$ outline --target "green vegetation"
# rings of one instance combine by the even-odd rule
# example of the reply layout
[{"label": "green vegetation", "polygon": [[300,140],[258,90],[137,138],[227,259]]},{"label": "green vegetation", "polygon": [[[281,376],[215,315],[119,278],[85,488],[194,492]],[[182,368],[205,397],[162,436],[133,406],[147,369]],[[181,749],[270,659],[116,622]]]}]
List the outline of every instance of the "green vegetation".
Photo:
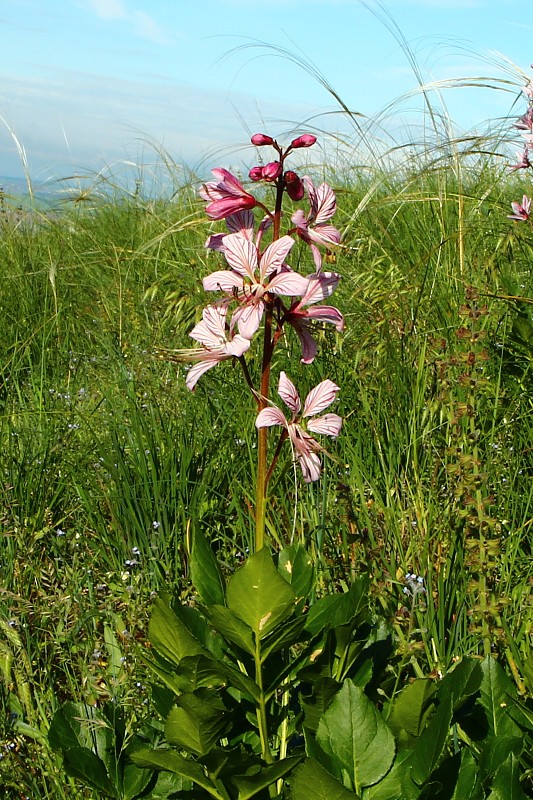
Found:
[{"label": "green vegetation", "polygon": [[[94,730],[110,725],[110,706],[122,709],[114,732],[123,747],[154,713],[148,679],[148,621],[155,592],[188,602],[196,595],[190,581],[191,541],[200,531],[215,550],[225,578],[233,575],[251,546],[256,434],[253,403],[228,362],[207,373],[192,396],[184,387],[184,368],[166,360],[164,350],[189,346],[188,334],[205,302],[200,282],[215,255],[202,248],[208,234],[224,228],[206,222],[193,190],[185,186],[170,201],[143,200],[141,194],[84,198],[55,216],[0,220],[0,438],[0,780],[8,798],[102,798],[67,775],[48,729],[55,712],[66,700],[94,707]],[[452,155],[415,167],[327,177],[337,192],[343,247],[335,256],[343,281],[334,299],[348,321],[346,334],[321,333],[321,357],[298,376],[303,391],[328,376],[342,387],[337,409],[346,421],[319,483],[305,487],[295,475],[288,451],[270,489],[267,530],[275,547],[304,546],[315,567],[310,601],[348,589],[361,574],[368,577],[368,618],[378,613],[386,622],[392,643],[381,687],[392,701],[387,713],[402,732],[401,705],[415,703],[412,679],[431,678],[424,700],[439,690],[447,732],[451,717],[447,685],[438,682],[462,656],[480,657],[477,678],[483,700],[488,682],[499,689],[491,698],[532,697],[531,535],[533,516],[533,228],[507,219],[510,205],[528,189],[489,158]],[[319,758],[299,773],[294,793],[323,779],[326,792],[336,790]],[[278,367],[299,362],[298,342],[288,338],[276,356]],[[490,797],[506,797],[497,786],[512,785],[515,747]],[[423,576],[427,594],[404,594],[407,573]],[[358,707],[365,681],[344,690],[346,702]],[[516,737],[527,714],[522,705],[508,737]],[[322,745],[335,753],[336,743],[321,729]],[[492,680],[491,654],[503,668]]]}]

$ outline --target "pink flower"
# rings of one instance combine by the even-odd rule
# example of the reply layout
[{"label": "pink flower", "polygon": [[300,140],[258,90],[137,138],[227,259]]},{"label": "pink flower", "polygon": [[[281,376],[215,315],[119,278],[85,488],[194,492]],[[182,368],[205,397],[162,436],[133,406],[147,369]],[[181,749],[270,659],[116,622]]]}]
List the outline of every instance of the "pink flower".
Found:
[{"label": "pink flower", "polygon": [[[229,232],[238,234],[246,238],[250,241],[254,241],[254,230],[255,220],[253,212],[249,210],[243,210],[227,217],[225,221]],[[220,252],[224,252],[224,239],[229,234],[220,233],[209,235],[204,246],[209,249],[212,249]],[[255,241],[256,247],[259,247],[264,232],[270,228],[273,220],[269,217],[264,217],[259,226]]]},{"label": "pink flower", "polygon": [[526,146],[522,152],[517,152],[516,155],[519,160],[516,164],[508,166],[510,170],[516,170],[528,168],[532,166],[529,157],[529,150]]},{"label": "pink flower", "polygon": [[342,423],[342,418],[336,414],[330,413],[311,419],[324,410],[334,401],[340,388],[330,380],[324,380],[307,395],[302,413],[300,397],[294,385],[284,372],[280,373],[278,393],[293,414],[289,422],[280,409],[275,406],[268,407],[260,411],[256,420],[256,428],[280,425],[287,431],[294,453],[300,464],[305,483],[316,481],[320,477],[321,465],[318,453],[324,449],[297,421],[307,419],[306,427],[309,431],[334,437],[338,436]]},{"label": "pink flower", "polygon": [[207,182],[199,192],[200,196],[209,203],[206,208],[207,215],[214,220],[222,219],[241,210],[254,208],[257,204],[255,197],[248,193],[237,179],[230,172],[223,168],[217,168],[212,170],[213,175],[218,178],[218,182]]},{"label": "pink flower", "polygon": [[294,139],[291,143],[291,147],[294,149],[302,148],[306,148],[314,145],[317,140],[316,136],[309,134],[304,134]]},{"label": "pink flower", "polygon": [[514,214],[508,216],[508,218],[520,221],[526,221],[530,218],[531,201],[532,200],[525,195],[523,195],[522,204],[515,202],[511,203]]},{"label": "pink flower", "polygon": [[205,347],[201,349],[193,349],[181,351],[179,360],[189,360],[198,362],[188,370],[186,385],[189,390],[194,390],[196,383],[202,374],[222,361],[241,356],[250,348],[250,341],[239,334],[234,335],[227,330],[226,323],[227,308],[219,306],[209,306],[203,310],[203,320],[195,326],[189,335]]},{"label": "pink flower", "polygon": [[336,213],[336,200],[334,192],[327,184],[323,182],[316,190],[310,177],[305,176],[303,180],[310,200],[310,210],[307,218],[300,208],[291,217],[292,222],[296,225],[297,234],[310,245],[313,255],[317,272],[321,271],[322,261],[320,253],[316,245],[333,246],[340,244],[340,234],[338,230],[327,222]]},{"label": "pink flower", "polygon": [[341,332],[344,328],[344,317],[337,308],[330,306],[315,306],[311,308],[306,308],[330,296],[336,288],[340,278],[337,273],[314,273],[308,277],[308,287],[300,300],[294,303],[285,315],[284,320],[294,328],[300,340],[302,349],[302,363],[309,364],[314,360],[317,350],[317,345],[310,331],[312,321],[327,322],[335,325],[337,331]]},{"label": "pink flower", "polygon": [[225,257],[231,269],[217,271],[204,278],[203,283],[204,291],[224,291],[228,296],[228,301],[235,299],[240,304],[232,317],[232,326],[237,324],[240,334],[248,339],[252,338],[259,326],[264,312],[266,295],[299,296],[307,290],[307,279],[291,270],[284,262],[295,241],[290,237],[284,236],[270,244],[263,253],[245,236],[238,234],[229,234],[224,237],[222,249]]}]

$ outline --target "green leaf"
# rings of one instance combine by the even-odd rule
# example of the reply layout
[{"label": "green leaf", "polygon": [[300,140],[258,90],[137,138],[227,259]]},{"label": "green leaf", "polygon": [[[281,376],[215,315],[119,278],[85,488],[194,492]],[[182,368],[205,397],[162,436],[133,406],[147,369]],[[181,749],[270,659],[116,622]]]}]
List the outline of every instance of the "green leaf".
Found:
[{"label": "green leaf", "polygon": [[235,644],[246,652],[252,655],[255,653],[255,647],[252,635],[252,629],[238,616],[225,606],[215,605],[209,608],[210,621],[213,627],[227,640]]},{"label": "green leaf", "polygon": [[480,704],[485,709],[490,734],[495,737],[518,736],[522,735],[520,728],[512,719],[507,712],[508,699],[507,694],[514,694],[514,686],[502,668],[494,658],[487,656],[481,665],[483,675],[480,688]]},{"label": "green leaf", "polygon": [[207,777],[203,768],[200,764],[185,758],[174,751],[162,750],[152,750],[147,749],[137,751],[131,755],[132,761],[140,767],[149,767],[164,770],[190,780],[207,791],[217,800],[224,800],[218,792],[211,780]]},{"label": "green leaf", "polygon": [[321,718],[330,704],[333,698],[340,688],[340,684],[331,678],[327,677],[321,677],[314,683],[312,696],[301,699],[301,703],[304,714],[304,724],[306,729],[311,731],[316,732]]},{"label": "green leaf", "polygon": [[190,632],[185,625],[176,615],[168,605],[159,598],[155,599],[152,615],[149,622],[148,631],[149,638],[156,651],[171,663],[179,665],[181,659],[187,656],[203,655],[209,658],[209,653],[202,647],[200,643]]},{"label": "green leaf", "polygon": [[450,698],[440,703],[428,724],[421,733],[414,748],[410,752],[410,762],[412,766],[411,777],[418,785],[422,785],[429,777],[436,766],[445,746],[449,733],[452,715],[452,702]]},{"label": "green leaf", "polygon": [[368,578],[363,576],[355,581],[346,593],[333,595],[326,595],[311,606],[307,615],[305,627],[312,635],[316,635],[325,629],[338,627],[350,623],[355,623],[367,610]]},{"label": "green leaf", "polygon": [[255,766],[248,770],[248,775],[237,775],[231,779],[238,791],[238,796],[237,800],[248,800],[280,779],[284,777],[293,770],[296,765],[301,761],[301,757],[297,756],[284,759],[264,767]]},{"label": "green leaf", "polygon": [[512,753],[501,765],[497,772],[492,785],[492,791],[487,800],[527,800],[527,797],[522,788],[520,782],[520,766],[517,758]]},{"label": "green leaf", "polygon": [[359,687],[347,679],[341,689],[335,696],[319,723],[316,739],[324,753],[328,755],[339,776],[344,774],[348,775],[356,792],[360,791],[361,787],[368,786],[378,782],[389,770],[394,760],[395,748],[393,735],[374,705]]},{"label": "green leaf", "polygon": [[228,584],[226,597],[228,607],[251,627],[258,639],[263,639],[280,623],[292,614],[295,602],[295,595],[288,583],[282,578],[274,565],[268,549],[264,548],[251,556],[244,565],[234,575]]},{"label": "green leaf", "polygon": [[171,743],[196,755],[205,755],[213,748],[227,727],[229,715],[225,712],[223,708],[217,707],[215,696],[210,701],[204,700],[191,693],[186,693],[179,696],[176,704],[171,710],[167,718],[165,726],[165,737]]},{"label": "green leaf", "polygon": [[297,771],[291,787],[292,800],[357,800],[358,796],[347,789],[319,763],[311,758],[307,758],[301,768]]},{"label": "green leaf", "polygon": [[481,800],[482,796],[481,787],[479,780],[479,770],[475,758],[470,750],[462,750],[461,764],[456,783],[453,795],[451,800]]},{"label": "green leaf", "polygon": [[103,793],[108,797],[115,799],[120,797],[117,789],[110,780],[103,762],[97,755],[87,748],[81,747],[73,747],[63,751],[64,764],[66,770],[69,775],[80,780],[84,783]]},{"label": "green leaf", "polygon": [[133,764],[129,764],[124,768],[123,783],[123,796],[120,800],[133,800],[141,795],[145,790],[152,779],[152,772],[146,769],[141,768]]},{"label": "green leaf", "polygon": [[279,626],[274,630],[262,644],[261,655],[262,662],[271,654],[278,651],[282,648],[292,646],[300,641],[300,635],[304,629],[305,621],[305,617],[298,617]]},{"label": "green leaf", "polygon": [[391,769],[381,781],[374,785],[364,790],[363,796],[364,800],[418,800],[421,791],[419,787],[414,784],[410,776],[411,771],[410,752],[408,749],[398,753]]},{"label": "green leaf", "polygon": [[477,659],[464,657],[451,668],[444,676],[438,685],[437,692],[437,698],[441,701],[451,699],[454,712],[471,696],[479,690],[482,681],[483,675],[480,662]]},{"label": "green leaf", "polygon": [[423,721],[428,702],[435,690],[434,684],[426,679],[420,679],[407,684],[393,701],[392,710],[387,720],[388,725],[397,737],[402,730],[413,737],[418,737]]},{"label": "green leaf", "polygon": [[315,571],[312,559],[304,547],[298,544],[281,550],[278,557],[278,569],[280,573],[291,586],[295,594],[296,600],[296,604],[302,606],[313,588]]},{"label": "green leaf", "polygon": [[206,538],[201,531],[196,530],[193,534],[190,568],[192,582],[202,601],[207,606],[218,605],[225,606],[225,583],[216,558]]}]

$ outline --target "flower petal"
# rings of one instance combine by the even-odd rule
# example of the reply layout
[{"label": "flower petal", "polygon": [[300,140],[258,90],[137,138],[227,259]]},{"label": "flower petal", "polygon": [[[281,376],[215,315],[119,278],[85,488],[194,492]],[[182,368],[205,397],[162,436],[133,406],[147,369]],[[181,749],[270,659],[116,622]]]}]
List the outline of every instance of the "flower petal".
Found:
[{"label": "flower petal", "polygon": [[344,330],[345,324],[344,318],[341,312],[336,308],[331,306],[315,306],[306,310],[306,318],[317,321],[326,322],[333,324],[338,332],[342,332]]},{"label": "flower petal", "polygon": [[235,272],[228,270],[219,270],[221,271],[216,271],[205,277],[202,282],[205,291],[222,291],[230,293],[235,289],[242,290],[244,285],[243,277]]},{"label": "flower petal", "polygon": [[284,236],[269,245],[261,256],[260,265],[260,271],[262,280],[273,272],[278,272],[281,268],[286,257],[290,251],[294,244],[294,239],[289,236]]},{"label": "flower petal", "polygon": [[238,307],[234,313],[232,319],[232,326],[237,325],[240,334],[247,339],[251,339],[255,334],[260,326],[264,311],[264,302],[261,300]]},{"label": "flower petal", "polygon": [[293,297],[302,295],[306,290],[308,284],[307,279],[291,270],[279,273],[274,276],[267,286],[268,291],[274,294]]},{"label": "flower petal", "polygon": [[338,436],[343,422],[342,418],[336,414],[332,413],[328,413],[320,417],[309,420],[307,424],[308,429],[314,432],[334,437]]},{"label": "flower petal", "polygon": [[226,260],[233,270],[242,275],[248,276],[251,280],[255,280],[255,274],[258,264],[258,259],[257,248],[246,238],[238,234],[229,234],[224,238],[225,254]]},{"label": "flower petal", "polygon": [[282,371],[280,375],[278,387],[278,393],[283,400],[293,413],[296,414],[300,411],[301,406],[301,402],[296,388],[292,381],[287,377],[286,373]]},{"label": "flower petal", "polygon": [[303,417],[310,417],[322,412],[326,408],[335,400],[337,394],[341,388],[335,384],[331,380],[327,379],[319,384],[310,391],[306,398],[303,413]]},{"label": "flower petal", "polygon": [[310,305],[327,298],[335,291],[340,279],[340,275],[332,272],[322,272],[308,276],[308,285],[306,290],[302,297],[301,305]]},{"label": "flower petal", "polygon": [[268,427],[275,425],[279,425],[286,428],[288,427],[287,421],[281,410],[274,406],[272,406],[261,410],[257,416],[255,424],[257,428]]}]

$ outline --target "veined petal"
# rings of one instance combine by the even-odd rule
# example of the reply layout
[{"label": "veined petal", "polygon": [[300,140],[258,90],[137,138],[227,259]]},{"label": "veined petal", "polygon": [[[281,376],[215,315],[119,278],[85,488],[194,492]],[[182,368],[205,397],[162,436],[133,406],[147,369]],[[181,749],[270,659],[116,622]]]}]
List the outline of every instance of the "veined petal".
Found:
[{"label": "veined petal", "polygon": [[229,270],[219,270],[221,271],[216,271],[205,277],[202,282],[205,291],[217,291],[232,292],[235,288],[241,290],[244,285],[243,276],[237,273]]},{"label": "veined petal", "polygon": [[330,245],[338,245],[340,242],[340,233],[334,226],[326,224],[321,224],[307,229],[307,235],[311,241],[327,246]]},{"label": "veined petal", "polygon": [[344,318],[341,312],[336,308],[331,306],[315,306],[306,310],[306,319],[311,319],[316,321],[327,322],[333,324],[338,332],[342,332],[344,330],[345,324]]},{"label": "veined petal", "polygon": [[193,391],[198,380],[204,373],[219,363],[221,359],[219,358],[206,358],[199,361],[188,370],[185,383],[187,388],[191,391]]},{"label": "veined petal", "polygon": [[260,270],[261,280],[272,273],[280,270],[286,257],[295,243],[291,236],[284,236],[269,245],[261,256],[260,265]]},{"label": "veined petal", "polygon": [[283,400],[293,413],[296,414],[300,411],[301,403],[299,395],[295,386],[287,376],[285,372],[281,371],[278,386],[278,393]]},{"label": "veined petal", "polygon": [[203,310],[202,319],[190,332],[189,336],[199,342],[209,349],[217,348],[224,344],[226,339],[225,324],[227,309],[211,305]]},{"label": "veined petal", "polygon": [[321,465],[319,456],[313,450],[305,453],[300,454],[297,456],[301,467],[304,480],[307,483],[314,482],[320,478],[321,470]]},{"label": "veined petal", "polygon": [[291,215],[291,220],[296,226],[300,230],[297,232],[301,233],[307,231],[307,220],[304,213],[302,209],[298,209]]},{"label": "veined petal", "polygon": [[232,233],[237,234],[252,241],[254,228],[255,219],[252,210],[242,210],[226,218],[226,223],[228,230]]},{"label": "veined petal", "polygon": [[302,417],[310,417],[322,412],[326,408],[335,400],[337,394],[341,388],[335,384],[331,380],[327,379],[319,384],[310,391],[306,398]]},{"label": "veined petal", "polygon": [[249,349],[251,344],[250,339],[240,334],[236,334],[225,346],[225,350],[229,356],[241,357]]},{"label": "veined petal", "polygon": [[231,268],[241,275],[247,275],[251,280],[255,280],[255,272],[258,266],[258,257],[257,248],[246,238],[238,234],[228,234],[224,240],[224,253],[227,261]]},{"label": "veined petal", "polygon": [[329,272],[322,272],[308,276],[308,285],[306,290],[302,297],[301,305],[311,305],[330,296],[335,290],[340,279],[340,274]]},{"label": "veined petal", "polygon": [[259,300],[238,307],[234,313],[232,319],[232,327],[237,324],[240,334],[247,339],[251,339],[255,334],[260,326],[264,311],[264,300]]},{"label": "veined petal", "polygon": [[299,338],[302,350],[301,363],[310,364],[316,356],[317,350],[317,344],[310,332],[305,320],[299,320],[298,318],[294,318],[294,320],[288,320],[289,323],[294,329]]},{"label": "veined petal", "polygon": [[334,192],[328,184],[322,183],[316,191],[316,214],[314,220],[316,224],[321,224],[330,219],[336,213],[336,198]]},{"label": "veined petal", "polygon": [[338,436],[343,422],[342,418],[336,414],[332,413],[328,413],[320,417],[309,420],[307,424],[308,429],[314,432],[334,437]]},{"label": "veined petal", "polygon": [[268,427],[275,425],[279,425],[287,429],[288,425],[287,421],[281,410],[274,406],[272,406],[261,410],[257,416],[255,424],[257,428]]},{"label": "veined petal", "polygon": [[306,290],[308,283],[307,279],[300,275],[291,271],[277,273],[269,283],[267,287],[268,291],[274,294],[293,297],[302,295]]}]

